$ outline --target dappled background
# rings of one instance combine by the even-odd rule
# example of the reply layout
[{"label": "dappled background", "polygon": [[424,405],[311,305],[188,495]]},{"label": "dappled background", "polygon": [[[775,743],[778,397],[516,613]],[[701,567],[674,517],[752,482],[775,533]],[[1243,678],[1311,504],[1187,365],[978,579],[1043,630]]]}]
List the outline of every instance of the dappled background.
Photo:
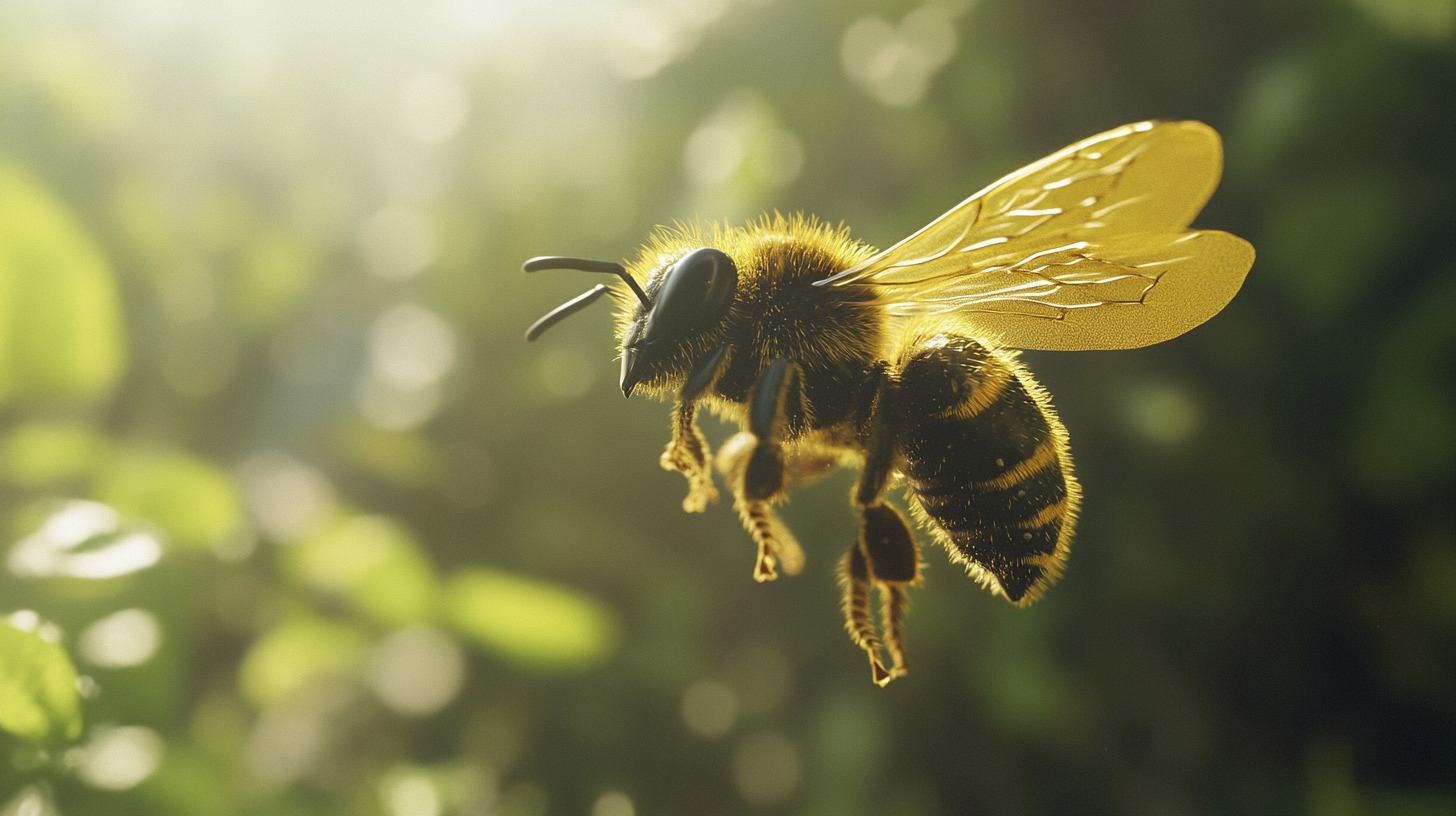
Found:
[{"label": "dappled background", "polygon": [[[1449,240],[1456,189],[1456,3],[1446,0],[796,2],[792,0],[305,0],[0,0],[0,616],[0,813],[438,816],[721,814],[1445,814],[1456,810],[1456,255]],[[527,348],[523,327],[594,281],[569,272],[525,278],[519,263],[537,253],[627,258],[652,226],[679,218],[743,220],[768,210],[813,212],[883,247],[995,178],[1063,145],[1128,121],[1202,118],[1226,136],[1226,180],[1198,223],[1249,237],[1260,255],[1239,298],[1210,324],[1160,347],[1122,353],[1026,354],[1070,428],[1087,504],[1065,580],[1028,611],[983,593],[934,550],[908,626],[912,674],[881,690],[842,631],[832,567],[853,534],[846,473],[800,491],[785,512],[809,550],[803,576],[755,585],[752,546],[729,508],[682,514],[682,478],[658,469],[668,410],[618,393],[608,310],[587,311]]]}]

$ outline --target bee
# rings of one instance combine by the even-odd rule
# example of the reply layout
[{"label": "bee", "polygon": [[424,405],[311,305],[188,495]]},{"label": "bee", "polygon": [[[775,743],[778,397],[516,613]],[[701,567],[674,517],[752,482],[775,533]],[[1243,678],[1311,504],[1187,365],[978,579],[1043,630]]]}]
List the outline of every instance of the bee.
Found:
[{"label": "bee", "polygon": [[[686,511],[699,512],[718,499],[709,459],[729,486],[734,507],[758,551],[752,576],[760,582],[803,570],[803,549],[775,510],[790,489],[844,465],[860,469],[850,497],[859,530],[838,566],[846,630],[870,661],[872,681],[882,686],[907,672],[904,632],[908,588],[921,584],[922,562],[911,523],[886,494],[902,486],[910,516],[985,588],[1019,606],[1031,604],[1059,579],[1083,497],[1073,471],[1067,433],[1046,394],[1014,350],[1134,349],[1177,337],[1218,313],[1238,291],[1255,257],[1251,244],[1227,232],[1188,229],[1218,184],[1222,163],[1221,140],[1211,127],[1195,121],[1144,121],[1092,136],[998,180],[892,247],[878,252],[812,217],[771,215],[742,227],[680,225],[655,231],[632,263],[543,256],[526,262],[525,271],[564,269],[611,274],[622,286],[599,285],[547,314],[526,332],[527,341],[610,292],[616,303],[623,394],[642,392],[673,401],[672,432],[660,464],[687,477]],[[696,419],[701,406],[742,428],[713,456]],[[870,606],[878,593],[878,620]]]}]

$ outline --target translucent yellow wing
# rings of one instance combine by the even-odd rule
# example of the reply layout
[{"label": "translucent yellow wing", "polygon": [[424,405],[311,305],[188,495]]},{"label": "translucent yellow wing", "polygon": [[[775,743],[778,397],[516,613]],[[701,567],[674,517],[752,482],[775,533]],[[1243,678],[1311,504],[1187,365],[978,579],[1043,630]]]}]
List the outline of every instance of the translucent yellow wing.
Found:
[{"label": "translucent yellow wing", "polygon": [[881,288],[880,296],[889,312],[900,316],[962,312],[975,328],[1009,347],[1058,350],[1134,348],[1173,338],[1215,315],[1235,295],[1254,259],[1249,243],[1226,232],[1186,230],[1216,186],[1223,166],[1218,133],[1200,122],[1141,122],[1118,128],[1069,146],[990,185],[898,244],[824,281],[823,285],[867,285]]}]

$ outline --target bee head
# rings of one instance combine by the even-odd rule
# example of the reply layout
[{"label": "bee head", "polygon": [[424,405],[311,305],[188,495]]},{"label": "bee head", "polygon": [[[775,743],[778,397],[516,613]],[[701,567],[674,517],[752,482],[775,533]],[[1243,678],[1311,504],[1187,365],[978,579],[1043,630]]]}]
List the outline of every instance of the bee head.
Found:
[{"label": "bee head", "polygon": [[[684,344],[718,323],[732,302],[737,286],[737,269],[730,256],[717,248],[705,247],[691,251],[654,273],[648,283],[650,295],[620,263],[551,256],[530,259],[523,267],[527,273],[548,269],[565,269],[609,273],[621,279],[638,300],[623,340],[621,382],[622,391],[629,396],[638,384],[658,377],[683,361]],[[531,342],[556,323],[588,306],[608,291],[606,285],[598,285],[546,314],[526,331],[526,339]]]},{"label": "bee head", "polygon": [[653,379],[664,372],[665,365],[679,355],[684,343],[717,324],[729,308],[737,288],[737,269],[731,258],[723,250],[705,246],[689,252],[663,270],[650,281],[653,296],[643,299],[636,311],[623,339],[620,386],[627,397],[639,383]]}]

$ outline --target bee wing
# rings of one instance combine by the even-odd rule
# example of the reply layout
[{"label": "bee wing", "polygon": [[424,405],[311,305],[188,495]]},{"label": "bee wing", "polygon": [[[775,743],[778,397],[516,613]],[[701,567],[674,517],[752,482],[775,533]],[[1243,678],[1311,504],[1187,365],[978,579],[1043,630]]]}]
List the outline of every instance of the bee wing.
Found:
[{"label": "bee wing", "polygon": [[1235,294],[1254,258],[1250,244],[1225,232],[1185,230],[1217,185],[1223,157],[1217,132],[1200,122],[1137,122],[1073,144],[990,185],[900,243],[820,283],[876,286],[891,314],[908,315],[965,312],[977,329],[1012,347],[1059,350],[1132,348],[1159,342],[1181,334],[1217,313]]}]

